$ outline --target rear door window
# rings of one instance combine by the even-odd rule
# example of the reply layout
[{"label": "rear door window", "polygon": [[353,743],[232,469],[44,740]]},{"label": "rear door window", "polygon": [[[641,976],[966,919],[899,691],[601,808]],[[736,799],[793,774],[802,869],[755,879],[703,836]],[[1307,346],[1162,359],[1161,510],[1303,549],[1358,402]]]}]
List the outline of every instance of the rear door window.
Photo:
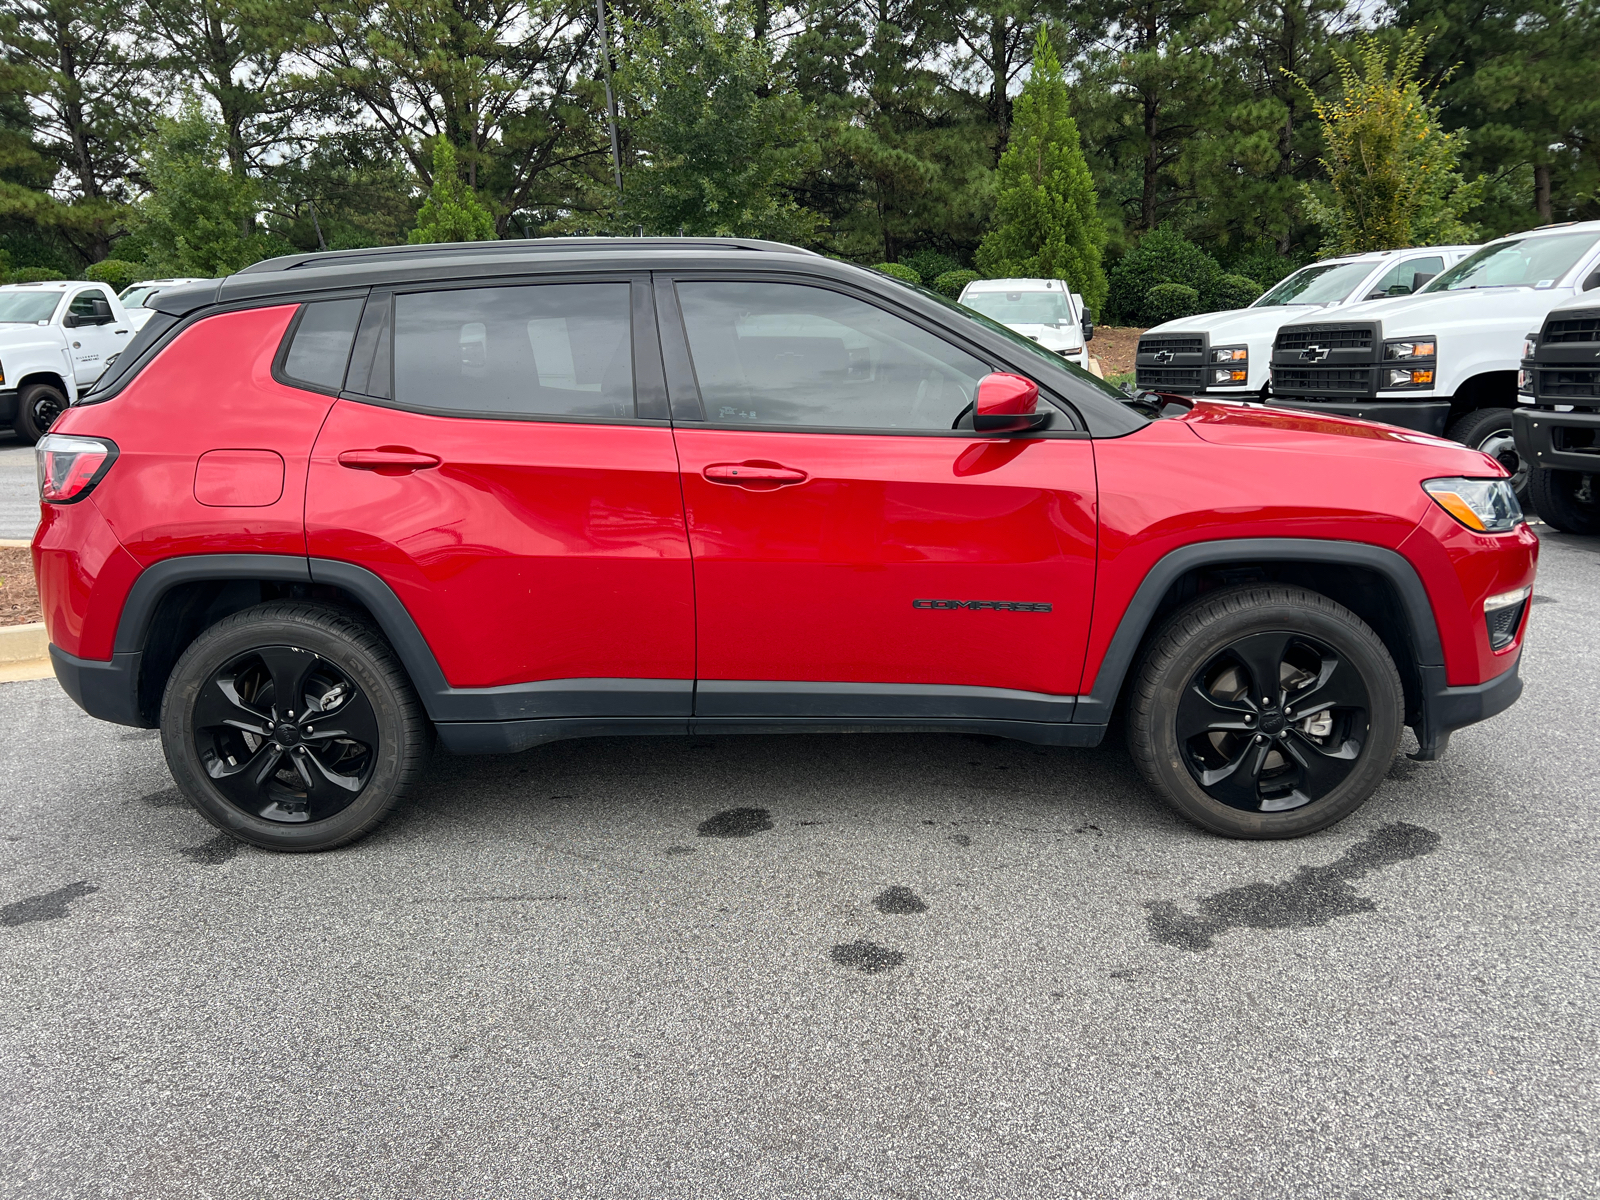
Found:
[{"label": "rear door window", "polygon": [[462,415],[626,418],[635,415],[629,284],[623,281],[456,289],[396,295],[393,320],[393,399],[403,407]]},{"label": "rear door window", "polygon": [[356,329],[366,300],[359,298],[306,303],[295,327],[282,366],[283,381],[317,390],[337,393],[342,387]]}]

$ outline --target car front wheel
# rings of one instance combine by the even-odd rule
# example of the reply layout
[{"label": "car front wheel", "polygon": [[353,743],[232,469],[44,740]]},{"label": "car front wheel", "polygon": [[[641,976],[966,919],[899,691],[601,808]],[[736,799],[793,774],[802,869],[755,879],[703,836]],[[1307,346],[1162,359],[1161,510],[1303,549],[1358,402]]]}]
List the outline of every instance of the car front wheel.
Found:
[{"label": "car front wheel", "polygon": [[1152,640],[1136,676],[1129,706],[1129,749],[1146,780],[1181,814],[1216,834],[1255,839],[1295,837],[1325,828],[1352,813],[1374,793],[1398,749],[1404,718],[1403,692],[1395,665],[1378,635],[1351,611],[1318,593],[1286,585],[1254,585],[1211,593],[1173,615]]},{"label": "car front wheel", "polygon": [[238,839],[277,851],[326,850],[354,841],[374,828],[395,806],[423,768],[432,731],[403,670],[378,632],[346,613],[309,603],[266,603],[229,616],[206,630],[185,650],[168,681],[162,707],[161,731],[166,760],[181,791],[208,821]]}]

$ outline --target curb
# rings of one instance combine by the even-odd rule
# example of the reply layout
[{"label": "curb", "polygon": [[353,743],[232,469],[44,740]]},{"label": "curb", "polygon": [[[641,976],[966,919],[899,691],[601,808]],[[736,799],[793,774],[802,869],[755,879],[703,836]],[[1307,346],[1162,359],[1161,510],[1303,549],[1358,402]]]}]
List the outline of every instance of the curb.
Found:
[{"label": "curb", "polygon": [[27,548],[31,546],[31,540],[25,539],[0,539],[0,548]]},{"label": "curb", "polygon": [[0,682],[9,682],[50,678],[55,675],[48,651],[48,637],[43,622],[0,627]]}]

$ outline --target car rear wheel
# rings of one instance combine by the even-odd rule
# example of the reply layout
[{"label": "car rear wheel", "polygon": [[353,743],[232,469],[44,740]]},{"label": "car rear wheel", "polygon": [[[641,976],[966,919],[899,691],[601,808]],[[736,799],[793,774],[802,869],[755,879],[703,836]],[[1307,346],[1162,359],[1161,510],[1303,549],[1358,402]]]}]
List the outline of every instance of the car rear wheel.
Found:
[{"label": "car rear wheel", "polygon": [[1398,748],[1404,717],[1403,691],[1396,668],[1381,640],[1358,616],[1321,594],[1286,585],[1254,585],[1209,594],[1173,615],[1151,642],[1136,676],[1129,706],[1128,746],[1144,777],[1178,812],[1208,830],[1232,837],[1264,839],[1300,836],[1330,826],[1356,810],[1378,787]]},{"label": "car rear wheel", "polygon": [[1511,410],[1506,408],[1488,408],[1468,413],[1454,422],[1446,433],[1449,438],[1483,452],[1496,459],[1511,474],[1511,481],[1520,504],[1529,506],[1529,466],[1521,460],[1514,442]]},{"label": "car rear wheel", "polygon": [[1532,472],[1530,488],[1532,507],[1547,524],[1564,533],[1587,535],[1600,534],[1600,483],[1596,474],[1558,470],[1539,470]]},{"label": "car rear wheel", "polygon": [[18,397],[18,408],[13,423],[13,427],[19,439],[29,444],[37,443],[69,404],[64,392],[53,384],[37,383],[22,388]]},{"label": "car rear wheel", "polygon": [[346,613],[313,604],[282,602],[259,605],[227,617],[205,631],[181,656],[166,686],[160,728],[166,759],[180,789],[205,819],[238,839],[277,851],[313,851],[344,845],[368,833],[392,810],[423,768],[432,732],[405,674],[386,642],[370,627]]}]

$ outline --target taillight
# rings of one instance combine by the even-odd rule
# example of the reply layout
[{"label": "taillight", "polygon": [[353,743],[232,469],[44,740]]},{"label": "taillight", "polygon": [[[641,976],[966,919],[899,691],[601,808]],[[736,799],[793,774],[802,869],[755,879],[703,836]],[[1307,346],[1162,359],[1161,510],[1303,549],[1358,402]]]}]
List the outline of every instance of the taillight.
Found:
[{"label": "taillight", "polygon": [[36,444],[36,461],[40,498],[47,503],[65,504],[74,503],[84,498],[106,474],[118,455],[118,449],[114,443],[102,438],[47,434]]}]

